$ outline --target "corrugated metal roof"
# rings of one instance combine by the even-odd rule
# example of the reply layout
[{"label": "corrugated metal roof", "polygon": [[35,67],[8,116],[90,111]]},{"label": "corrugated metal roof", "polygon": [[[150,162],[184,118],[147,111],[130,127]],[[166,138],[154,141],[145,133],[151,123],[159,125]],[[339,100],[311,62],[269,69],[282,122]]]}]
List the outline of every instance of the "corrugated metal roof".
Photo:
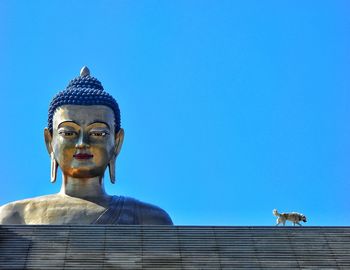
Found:
[{"label": "corrugated metal roof", "polygon": [[350,269],[350,227],[249,227],[185,226],[51,226],[33,226],[0,226],[0,269],[131,269],[242,269],[289,269]]}]

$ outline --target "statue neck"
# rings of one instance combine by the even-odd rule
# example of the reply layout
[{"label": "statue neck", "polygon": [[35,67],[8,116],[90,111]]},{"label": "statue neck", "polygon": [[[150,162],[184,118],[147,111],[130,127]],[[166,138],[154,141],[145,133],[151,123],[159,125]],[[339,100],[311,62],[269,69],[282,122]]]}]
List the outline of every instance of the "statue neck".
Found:
[{"label": "statue neck", "polygon": [[84,178],[76,178],[68,176],[62,175],[62,184],[60,194],[92,201],[100,201],[108,198],[109,197],[104,189],[102,177]]}]

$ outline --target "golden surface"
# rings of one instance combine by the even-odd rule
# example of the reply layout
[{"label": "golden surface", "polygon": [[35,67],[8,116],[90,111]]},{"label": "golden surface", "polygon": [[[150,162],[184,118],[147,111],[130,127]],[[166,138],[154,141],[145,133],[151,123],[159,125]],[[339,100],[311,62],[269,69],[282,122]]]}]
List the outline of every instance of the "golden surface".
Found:
[{"label": "golden surface", "polygon": [[[125,132],[121,129],[115,135],[114,118],[113,112],[109,107],[101,105],[84,106],[76,105],[64,105],[57,109],[53,118],[53,131],[52,135],[46,127],[44,131],[45,142],[49,155],[53,157],[51,164],[57,162],[62,172],[62,185],[59,193],[13,202],[0,207],[0,224],[90,224],[100,216],[110,205],[112,197],[105,192],[103,182],[103,176],[108,164],[113,169],[115,159],[120,152]],[[168,215],[161,209],[155,206],[133,200],[137,213],[130,212],[130,208],[125,209],[129,216],[135,216],[140,224],[172,224]],[[55,175],[55,169],[51,169],[51,182]]]}]

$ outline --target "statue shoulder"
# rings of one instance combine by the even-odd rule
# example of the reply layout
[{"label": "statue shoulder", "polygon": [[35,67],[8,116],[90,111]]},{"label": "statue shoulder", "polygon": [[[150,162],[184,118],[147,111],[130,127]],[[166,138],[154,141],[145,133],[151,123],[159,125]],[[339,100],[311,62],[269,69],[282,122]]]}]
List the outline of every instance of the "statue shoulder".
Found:
[{"label": "statue shoulder", "polygon": [[29,210],[31,210],[31,208],[37,208],[38,205],[56,196],[54,195],[45,195],[47,196],[43,196],[32,198],[20,200],[8,203],[0,207],[0,224],[4,225],[9,224],[26,224],[25,219],[25,212]]},{"label": "statue shoulder", "polygon": [[22,214],[25,207],[27,203],[25,199],[20,201],[16,201],[8,203],[0,207],[0,224],[4,225],[9,224],[24,224],[23,216]]},{"label": "statue shoulder", "polygon": [[125,203],[130,205],[134,205],[138,214],[138,218],[140,225],[173,225],[173,223],[170,217],[166,211],[159,207],[152,204],[146,203],[130,197],[125,197]]}]

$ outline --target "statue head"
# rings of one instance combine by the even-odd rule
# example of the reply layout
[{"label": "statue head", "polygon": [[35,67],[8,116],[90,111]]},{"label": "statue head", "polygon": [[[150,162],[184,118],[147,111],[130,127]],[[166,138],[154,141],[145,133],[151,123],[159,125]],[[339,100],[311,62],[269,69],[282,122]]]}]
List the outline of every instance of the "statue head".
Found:
[{"label": "statue head", "polygon": [[56,179],[57,166],[59,166],[65,176],[80,178],[102,177],[107,166],[109,165],[110,177],[113,184],[115,180],[114,169],[115,164],[115,160],[121,148],[124,136],[124,132],[120,125],[120,113],[118,104],[113,97],[104,90],[102,84],[95,78],[91,77],[87,67],[83,67],[81,71],[80,76],[70,81],[66,89],[58,93],[50,103],[48,115],[48,126],[44,131],[45,140],[48,151],[51,157],[51,180],[53,183]]}]

